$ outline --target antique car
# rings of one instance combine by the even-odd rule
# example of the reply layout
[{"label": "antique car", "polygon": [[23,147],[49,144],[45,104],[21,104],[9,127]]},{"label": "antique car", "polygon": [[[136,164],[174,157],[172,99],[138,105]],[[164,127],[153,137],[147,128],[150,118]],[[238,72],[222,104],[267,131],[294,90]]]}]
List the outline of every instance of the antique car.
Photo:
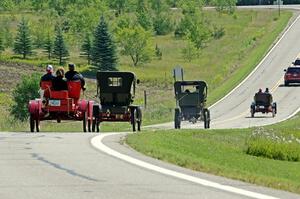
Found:
[{"label": "antique car", "polygon": [[93,105],[93,112],[92,131],[95,132],[95,131],[99,132],[99,127],[102,122],[130,122],[133,131],[141,130],[142,119],[142,115],[141,106],[133,105],[135,94],[136,84],[140,82],[137,80],[135,74],[131,72],[119,72],[101,71],[97,71],[97,97],[99,97],[99,103]]},{"label": "antique car", "polygon": [[277,106],[276,102],[273,102],[272,96],[270,93],[266,93],[260,92],[258,93],[256,93],[254,97],[254,103],[253,101],[250,107],[250,109],[251,117],[253,118],[255,114],[255,113],[260,112],[264,114],[267,113],[272,113],[272,117],[276,117],[275,116],[277,113]]},{"label": "antique car", "polygon": [[59,123],[63,120],[68,120],[83,121],[83,132],[91,131],[92,115],[93,106],[94,102],[83,99],[80,99],[81,91],[81,81],[71,81],[67,82],[68,86],[68,90],[56,91],[52,89],[52,81],[42,81],[40,85],[41,89],[41,97],[37,99],[30,100],[28,107],[30,115],[30,132],[35,132],[33,131],[40,132],[40,122],[44,120],[55,120]]},{"label": "antique car", "polygon": [[175,96],[176,100],[176,104],[174,120],[175,129],[181,129],[181,121],[188,121],[194,123],[198,121],[204,121],[204,129],[210,128],[210,111],[206,108],[207,88],[207,84],[203,81],[176,81],[174,84]]}]

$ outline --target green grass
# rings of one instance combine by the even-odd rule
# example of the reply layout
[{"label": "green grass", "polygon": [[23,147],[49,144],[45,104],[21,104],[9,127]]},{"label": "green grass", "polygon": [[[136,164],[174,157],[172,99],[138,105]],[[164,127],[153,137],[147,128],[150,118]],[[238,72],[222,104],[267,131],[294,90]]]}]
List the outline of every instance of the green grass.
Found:
[{"label": "green grass", "polygon": [[[154,59],[149,63],[141,65],[137,67],[133,67],[128,57],[120,56],[119,63],[119,69],[123,71],[134,71],[141,82],[137,89],[135,104],[144,105],[143,94],[145,89],[147,93],[148,101],[147,108],[143,112],[144,125],[166,122],[173,120],[173,110],[175,106],[175,102],[172,81],[172,69],[177,65],[181,65],[185,71],[185,79],[205,80],[208,84],[209,89],[208,100],[208,104],[212,104],[225,95],[243,79],[247,76],[266,53],[279,34],[284,28],[292,15],[291,11],[283,11],[281,17],[277,19],[277,12],[270,10],[262,10],[258,11],[250,10],[239,10],[233,15],[219,14],[214,11],[205,11],[204,15],[210,22],[211,26],[216,25],[225,29],[225,35],[221,38],[217,40],[211,39],[205,48],[201,50],[199,57],[190,62],[186,62],[182,57],[181,51],[185,45],[185,41],[181,39],[176,39],[172,34],[164,36],[159,36],[153,37],[153,49],[156,43],[161,50],[163,55],[161,60]],[[12,54],[11,49],[7,49],[3,54],[1,59],[8,63],[14,63],[40,66],[50,62],[56,67],[57,65],[55,60],[47,60],[46,55],[42,53],[42,49],[36,50],[36,54],[27,60],[23,60]],[[76,63],[80,70],[90,77],[95,77],[95,71],[91,71],[87,65],[85,60],[80,57],[78,47],[73,47],[70,53],[70,61]],[[95,82],[88,82],[88,90],[89,94],[88,98],[92,99],[96,92],[95,86]],[[6,85],[13,86],[16,84],[0,84],[0,89],[6,89]],[[16,19],[11,26],[13,30],[17,27]],[[31,13],[26,13],[29,19],[36,17]],[[36,67],[36,70],[43,72],[43,67]],[[17,14],[14,19],[21,18]],[[66,125],[66,130],[72,129]]]},{"label": "green grass", "polygon": [[[132,134],[128,136],[126,142],[135,149],[149,156],[198,171],[202,171],[243,181],[261,185],[285,190],[293,192],[300,193],[300,161],[285,161],[273,159],[273,157],[266,158],[263,156],[250,155],[246,153],[249,146],[248,140],[256,131],[270,132],[279,137],[292,138],[300,140],[300,114],[292,119],[282,123],[266,127],[262,127],[250,129],[222,130],[184,130],[176,131],[172,130],[162,131],[148,132],[140,134]],[[293,142],[289,145],[284,145],[290,148],[296,147],[294,152],[299,153],[300,143]],[[274,154],[279,151],[275,148],[269,147],[266,143],[260,147],[270,150]],[[277,142],[268,138],[268,143],[276,144]],[[287,152],[283,150],[280,152],[291,155]]]}]

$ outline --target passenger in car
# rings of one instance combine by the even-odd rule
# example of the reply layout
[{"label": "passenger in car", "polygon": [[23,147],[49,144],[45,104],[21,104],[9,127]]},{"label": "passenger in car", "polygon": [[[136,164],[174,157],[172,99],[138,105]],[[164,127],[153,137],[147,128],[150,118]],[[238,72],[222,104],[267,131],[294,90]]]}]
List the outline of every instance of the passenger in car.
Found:
[{"label": "passenger in car", "polygon": [[45,74],[41,77],[40,84],[41,86],[41,82],[44,81],[52,81],[52,80],[55,76],[53,74],[53,66],[51,65],[47,65],[46,68],[46,74]]},{"label": "passenger in car", "polygon": [[85,81],[83,77],[80,73],[75,70],[75,64],[70,63],[68,66],[69,67],[69,71],[67,72],[66,72],[65,76],[67,80],[67,81],[71,81],[80,80],[81,84],[81,88],[84,90],[87,89],[83,86],[85,86]]},{"label": "passenger in car", "polygon": [[64,90],[68,90],[68,86],[66,80],[64,78],[64,69],[61,67],[57,69],[56,73],[56,77],[52,80],[52,84],[53,90],[57,91]]}]

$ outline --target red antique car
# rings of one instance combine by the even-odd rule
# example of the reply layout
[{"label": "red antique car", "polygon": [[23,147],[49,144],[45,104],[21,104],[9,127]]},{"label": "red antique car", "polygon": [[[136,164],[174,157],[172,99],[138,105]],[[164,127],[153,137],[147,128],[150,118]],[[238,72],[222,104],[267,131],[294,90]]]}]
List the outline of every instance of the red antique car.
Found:
[{"label": "red antique car", "polygon": [[40,132],[40,121],[47,120],[56,120],[59,124],[63,120],[72,120],[83,121],[83,132],[91,131],[92,111],[94,102],[83,99],[80,99],[81,91],[81,85],[80,81],[71,81],[67,82],[68,86],[68,90],[56,91],[52,89],[52,81],[42,81],[40,86],[41,88],[41,98],[33,100],[30,100],[28,108],[30,115],[30,131],[33,132],[36,130],[36,132]]}]

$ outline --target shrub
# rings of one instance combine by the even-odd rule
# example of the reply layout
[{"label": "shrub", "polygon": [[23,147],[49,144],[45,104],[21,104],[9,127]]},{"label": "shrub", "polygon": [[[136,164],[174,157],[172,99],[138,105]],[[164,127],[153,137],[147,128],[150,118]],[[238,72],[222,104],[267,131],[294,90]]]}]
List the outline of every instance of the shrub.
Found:
[{"label": "shrub", "polygon": [[19,120],[24,121],[28,118],[29,115],[28,110],[28,104],[29,100],[37,98],[39,95],[38,91],[39,89],[39,85],[40,75],[35,73],[35,74],[23,76],[21,82],[17,84],[16,88],[13,91],[13,103],[11,107],[10,111],[14,118]]},{"label": "shrub", "polygon": [[153,19],[153,24],[155,33],[158,35],[165,35],[173,31],[174,27],[174,22],[172,22],[172,20],[169,15],[165,13],[166,14],[161,13],[163,14],[160,14]]},{"label": "shrub", "polygon": [[212,35],[214,38],[215,39],[219,39],[225,35],[225,31],[224,27],[220,27],[214,26],[213,29]]},{"label": "shrub", "polygon": [[268,158],[277,160],[294,161],[300,161],[300,140],[292,135],[287,137],[281,135],[277,135],[276,133],[268,131],[262,128],[257,128],[251,135],[246,142],[247,149],[246,147],[246,153],[250,155]]}]

